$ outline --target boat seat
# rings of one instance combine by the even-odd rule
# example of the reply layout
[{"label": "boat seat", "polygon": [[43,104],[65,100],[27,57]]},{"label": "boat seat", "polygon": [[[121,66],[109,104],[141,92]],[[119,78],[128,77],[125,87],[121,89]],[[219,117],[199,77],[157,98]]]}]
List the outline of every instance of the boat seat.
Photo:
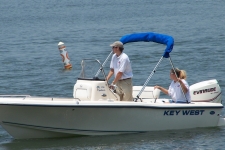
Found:
[{"label": "boat seat", "polygon": [[[154,87],[145,87],[144,91],[141,93],[140,98],[147,98],[154,99],[158,99],[160,95],[160,90],[158,89],[154,89]],[[136,97],[139,93],[142,88],[142,86],[133,86],[133,97]]]}]

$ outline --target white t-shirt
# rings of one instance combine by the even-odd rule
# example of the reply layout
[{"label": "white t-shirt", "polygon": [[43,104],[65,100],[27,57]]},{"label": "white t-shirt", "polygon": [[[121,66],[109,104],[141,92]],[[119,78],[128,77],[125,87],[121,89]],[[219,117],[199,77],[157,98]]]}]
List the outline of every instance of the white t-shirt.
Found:
[{"label": "white t-shirt", "polygon": [[[187,82],[185,81],[187,80],[181,79],[184,84],[188,90],[186,94],[185,93],[186,98],[184,96],[182,91],[181,86],[179,82],[176,82],[172,81],[169,87],[169,88],[168,92],[172,99],[173,100],[177,102],[178,101],[183,102],[187,102],[188,99],[188,102],[191,102],[190,95],[189,86]],[[187,98],[187,100],[185,99]]]},{"label": "white t-shirt", "polygon": [[123,74],[121,78],[121,79],[132,78],[133,76],[131,65],[129,58],[125,53],[121,53],[121,54],[118,58],[115,53],[112,57],[112,59],[110,64],[110,68],[113,69],[114,69],[114,75],[116,78],[117,73],[119,72],[123,72]]}]

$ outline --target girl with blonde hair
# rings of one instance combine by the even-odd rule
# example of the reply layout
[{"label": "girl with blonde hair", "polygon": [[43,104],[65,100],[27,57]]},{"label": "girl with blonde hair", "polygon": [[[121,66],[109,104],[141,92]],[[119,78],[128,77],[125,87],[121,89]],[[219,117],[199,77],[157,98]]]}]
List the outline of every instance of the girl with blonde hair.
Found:
[{"label": "girl with blonde hair", "polygon": [[164,93],[170,96],[171,96],[172,100],[169,102],[182,103],[189,103],[191,102],[190,95],[189,86],[186,80],[187,75],[185,70],[181,70],[177,68],[173,69],[171,69],[170,73],[170,77],[172,81],[170,85],[168,90],[160,86],[157,85],[153,88],[156,88],[160,90]]}]

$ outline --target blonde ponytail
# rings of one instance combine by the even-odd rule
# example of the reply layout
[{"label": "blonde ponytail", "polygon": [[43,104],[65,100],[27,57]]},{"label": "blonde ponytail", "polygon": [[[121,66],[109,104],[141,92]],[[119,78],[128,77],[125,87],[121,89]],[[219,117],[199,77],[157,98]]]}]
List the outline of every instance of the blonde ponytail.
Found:
[{"label": "blonde ponytail", "polygon": [[186,76],[186,71],[184,70],[180,70],[180,74],[179,78],[182,79],[186,79],[187,75]]}]

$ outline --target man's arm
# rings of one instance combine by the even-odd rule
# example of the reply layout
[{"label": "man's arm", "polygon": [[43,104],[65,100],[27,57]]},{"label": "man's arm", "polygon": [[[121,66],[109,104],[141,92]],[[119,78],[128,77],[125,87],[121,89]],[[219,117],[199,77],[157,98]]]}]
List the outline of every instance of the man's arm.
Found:
[{"label": "man's arm", "polygon": [[116,76],[116,77],[112,83],[115,84],[116,84],[118,80],[120,80],[123,74],[123,72],[118,72]]},{"label": "man's arm", "polygon": [[110,70],[106,79],[108,81],[114,73],[114,69],[110,69]]}]

